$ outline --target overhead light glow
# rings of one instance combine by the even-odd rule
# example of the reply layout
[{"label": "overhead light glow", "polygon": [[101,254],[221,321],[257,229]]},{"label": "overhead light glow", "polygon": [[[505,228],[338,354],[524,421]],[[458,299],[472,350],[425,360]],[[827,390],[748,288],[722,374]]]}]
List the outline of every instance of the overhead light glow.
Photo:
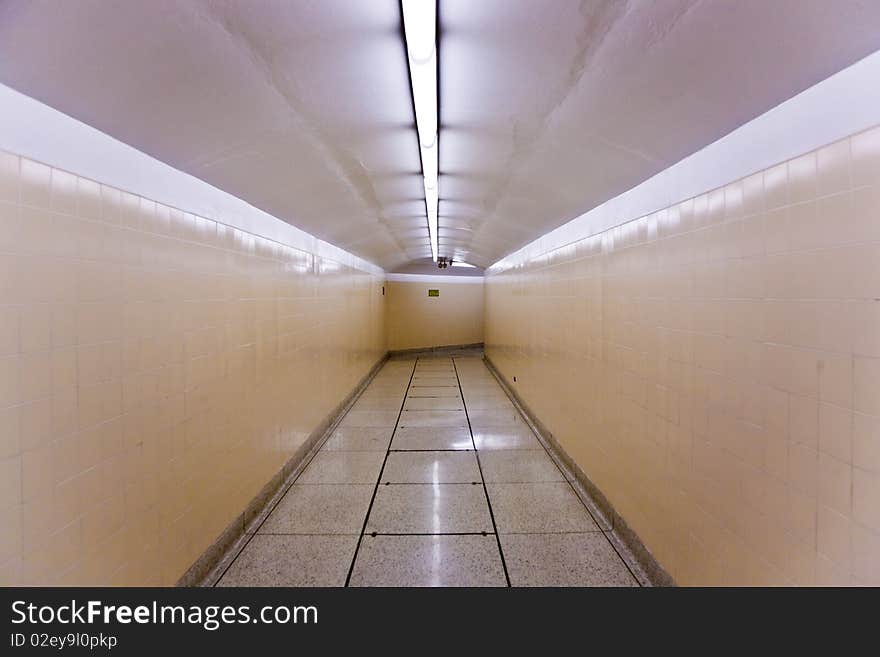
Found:
[{"label": "overhead light glow", "polygon": [[437,166],[438,164],[438,153],[437,143],[436,138],[433,145],[429,147],[421,147],[421,154],[423,173],[426,180],[436,182],[438,174]]},{"label": "overhead light glow", "polygon": [[432,257],[436,263],[438,256],[438,123],[436,23],[437,8],[436,0],[402,0],[404,26],[420,150],[426,205],[426,209]]},{"label": "overhead light glow", "polygon": [[464,262],[458,261],[453,261],[452,264],[453,267],[472,268],[476,268],[476,266],[475,265]]}]

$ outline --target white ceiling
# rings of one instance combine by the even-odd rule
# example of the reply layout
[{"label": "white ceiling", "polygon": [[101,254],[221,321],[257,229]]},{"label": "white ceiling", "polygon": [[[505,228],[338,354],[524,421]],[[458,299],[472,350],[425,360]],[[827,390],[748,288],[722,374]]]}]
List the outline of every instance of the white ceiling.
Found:
[{"label": "white ceiling", "polygon": [[[0,2],[0,81],[52,106],[303,229],[392,270],[417,268],[430,254],[398,0],[259,1],[141,0],[4,0]],[[601,0],[537,2],[533,0],[440,0],[440,254],[486,266],[542,234],[635,185],[798,92],[880,48],[880,3],[870,0],[662,0]]]}]

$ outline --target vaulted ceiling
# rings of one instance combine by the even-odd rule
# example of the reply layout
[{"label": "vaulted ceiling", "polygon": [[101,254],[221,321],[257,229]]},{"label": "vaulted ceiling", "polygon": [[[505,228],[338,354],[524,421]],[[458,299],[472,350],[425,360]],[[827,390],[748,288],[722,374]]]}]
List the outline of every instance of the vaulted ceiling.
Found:
[{"label": "vaulted ceiling", "polygon": [[[237,0],[77,0],[5,0],[0,3],[0,81],[305,230],[391,270],[417,266],[431,257],[398,0],[241,1]],[[880,3],[857,0],[664,0],[658,3],[641,0],[440,0],[440,254],[486,266],[526,243],[642,181],[763,112],[880,47]]]}]

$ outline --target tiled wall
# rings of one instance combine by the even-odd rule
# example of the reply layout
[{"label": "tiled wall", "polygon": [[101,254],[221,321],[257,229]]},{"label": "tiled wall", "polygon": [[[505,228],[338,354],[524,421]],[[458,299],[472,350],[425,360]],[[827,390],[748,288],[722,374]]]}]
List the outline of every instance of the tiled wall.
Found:
[{"label": "tiled wall", "polygon": [[0,584],[173,584],[384,353],[382,278],[5,152],[0,155]]},{"label": "tiled wall", "polygon": [[840,141],[657,212],[487,276],[487,350],[490,357],[548,428],[607,496],[679,584],[880,584],[880,127]]},{"label": "tiled wall", "polygon": [[[386,306],[386,324],[388,348],[392,350],[481,343],[484,337],[484,287],[482,277],[458,277],[448,282],[442,281],[419,280],[420,276],[413,276],[413,281],[389,280],[386,284],[387,299]],[[439,297],[428,297],[428,289],[439,289]]]}]

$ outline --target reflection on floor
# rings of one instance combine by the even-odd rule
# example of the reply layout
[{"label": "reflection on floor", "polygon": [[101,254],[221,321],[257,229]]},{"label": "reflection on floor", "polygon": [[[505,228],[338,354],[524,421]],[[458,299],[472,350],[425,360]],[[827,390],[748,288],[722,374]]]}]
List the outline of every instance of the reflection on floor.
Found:
[{"label": "reflection on floor", "polygon": [[220,579],[219,586],[633,586],[635,579],[566,480],[479,357],[420,358],[389,360]]}]

